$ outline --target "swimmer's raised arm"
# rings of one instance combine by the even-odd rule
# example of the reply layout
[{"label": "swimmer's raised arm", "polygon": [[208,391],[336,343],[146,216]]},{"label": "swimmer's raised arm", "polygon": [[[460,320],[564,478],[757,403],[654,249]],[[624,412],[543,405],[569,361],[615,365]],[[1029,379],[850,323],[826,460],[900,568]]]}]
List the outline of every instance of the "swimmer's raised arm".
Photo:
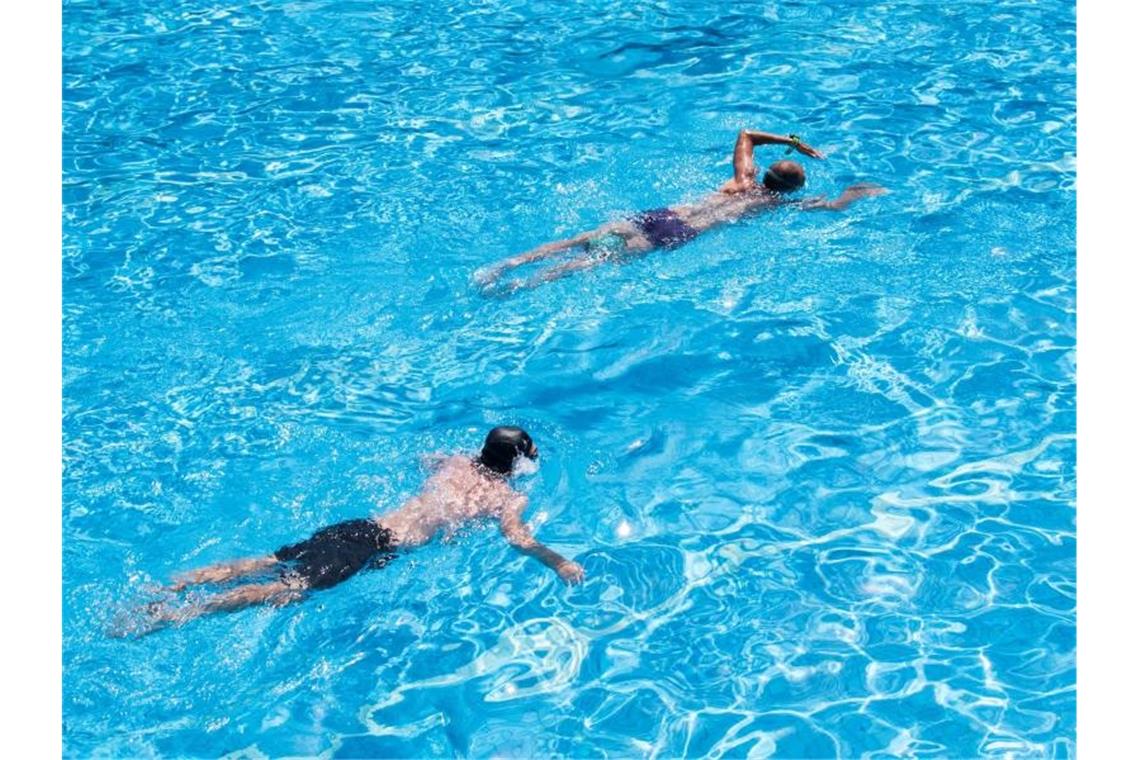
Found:
[{"label": "swimmer's raised arm", "polygon": [[520,501],[520,508],[505,509],[500,518],[500,528],[503,535],[512,546],[519,551],[535,558],[556,572],[564,582],[572,584],[582,581],[584,577],[584,570],[580,565],[564,557],[536,540],[530,530],[521,519],[521,506],[525,506],[525,501]]},{"label": "swimmer's raised arm", "polygon": [[871,197],[885,194],[889,192],[883,187],[869,183],[858,183],[847,188],[834,200],[828,200],[825,195],[807,199],[801,202],[801,210],[823,210],[838,211],[846,209],[854,200],[865,197]]},{"label": "swimmer's raised arm", "polygon": [[743,190],[754,183],[757,171],[754,160],[754,148],[759,145],[773,144],[793,147],[801,153],[822,160],[823,154],[795,137],[753,130],[741,130],[738,134],[733,154],[734,177],[731,183],[732,187],[722,188],[722,191]]}]

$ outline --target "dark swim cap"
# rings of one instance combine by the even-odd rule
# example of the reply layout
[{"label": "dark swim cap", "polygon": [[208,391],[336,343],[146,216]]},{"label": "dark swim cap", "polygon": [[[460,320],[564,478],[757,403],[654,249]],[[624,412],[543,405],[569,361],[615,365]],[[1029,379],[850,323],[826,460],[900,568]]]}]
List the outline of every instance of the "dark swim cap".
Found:
[{"label": "dark swim cap", "polygon": [[803,186],[805,181],[805,175],[803,167],[794,161],[788,160],[781,160],[774,163],[767,169],[763,178],[763,185],[769,189],[778,192],[793,192]]},{"label": "dark swim cap", "polygon": [[528,433],[519,427],[509,426],[499,426],[489,431],[477,461],[488,469],[503,475],[510,475],[515,459],[521,455],[533,460],[538,454],[538,450]]}]

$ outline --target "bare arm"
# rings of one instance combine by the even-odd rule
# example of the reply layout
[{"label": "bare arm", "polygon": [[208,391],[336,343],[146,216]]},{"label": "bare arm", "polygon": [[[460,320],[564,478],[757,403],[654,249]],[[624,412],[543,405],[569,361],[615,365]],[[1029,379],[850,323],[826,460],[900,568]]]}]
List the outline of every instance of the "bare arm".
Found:
[{"label": "bare arm", "polygon": [[754,148],[759,145],[774,144],[794,147],[799,152],[812,157],[822,159],[824,155],[792,135],[786,136],[754,130],[741,130],[738,135],[733,154],[734,176],[732,183],[737,189],[744,189],[755,183],[756,170],[754,158]]},{"label": "bare arm", "polygon": [[573,584],[581,581],[584,577],[584,570],[576,563],[564,557],[536,540],[530,530],[521,519],[521,507],[526,502],[522,502],[519,508],[504,510],[500,520],[500,529],[507,541],[517,550],[537,559],[556,572],[565,582]]},{"label": "bare arm", "polygon": [[868,183],[859,183],[846,188],[835,200],[828,200],[825,195],[807,199],[801,203],[802,210],[819,210],[840,211],[845,209],[854,201],[860,198],[882,195],[888,192],[885,188]]}]

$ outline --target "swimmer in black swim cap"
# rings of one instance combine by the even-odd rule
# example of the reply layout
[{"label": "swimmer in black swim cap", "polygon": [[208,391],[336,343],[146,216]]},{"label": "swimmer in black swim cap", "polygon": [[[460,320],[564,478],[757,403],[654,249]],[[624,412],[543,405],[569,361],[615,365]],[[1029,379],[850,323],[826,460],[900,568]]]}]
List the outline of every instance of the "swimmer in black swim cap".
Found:
[{"label": "swimmer in black swim cap", "polygon": [[538,456],[538,450],[528,433],[519,427],[509,426],[500,426],[491,430],[486,437],[482,450],[476,461],[487,469],[504,476],[510,475],[519,456],[523,456],[532,460]]},{"label": "swimmer in black swim cap", "polygon": [[[502,426],[491,429],[478,456],[457,453],[439,457],[420,494],[407,500],[402,506],[384,514],[349,520],[322,528],[304,540],[281,547],[271,554],[224,562],[179,574],[166,589],[171,598],[145,606],[138,619],[128,619],[116,627],[114,635],[145,634],[169,624],[180,624],[208,613],[231,611],[257,604],[281,605],[301,600],[310,593],[331,588],[363,570],[390,564],[401,554],[431,542],[439,535],[451,535],[465,523],[482,518],[495,519],[505,540],[518,551],[536,559],[554,571],[564,582],[572,584],[583,581],[584,568],[538,541],[522,518],[528,503],[526,495],[513,489],[508,478],[514,474],[519,457],[537,459],[538,449],[527,432],[518,427]],[[216,594],[187,600],[186,605],[174,596],[196,585],[221,585]]]}]

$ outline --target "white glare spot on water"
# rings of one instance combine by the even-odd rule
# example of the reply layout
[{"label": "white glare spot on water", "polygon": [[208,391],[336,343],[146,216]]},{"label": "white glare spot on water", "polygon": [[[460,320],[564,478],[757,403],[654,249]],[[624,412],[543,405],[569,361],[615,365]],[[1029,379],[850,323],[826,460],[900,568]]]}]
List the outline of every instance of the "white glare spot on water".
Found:
[{"label": "white glare spot on water", "polygon": [[959,328],[960,333],[968,338],[975,339],[982,336],[982,332],[977,323],[977,318],[973,309],[969,308]]},{"label": "white glare spot on water", "polygon": [[633,534],[633,527],[628,521],[622,520],[618,525],[616,529],[616,535],[620,538],[627,538]]}]

